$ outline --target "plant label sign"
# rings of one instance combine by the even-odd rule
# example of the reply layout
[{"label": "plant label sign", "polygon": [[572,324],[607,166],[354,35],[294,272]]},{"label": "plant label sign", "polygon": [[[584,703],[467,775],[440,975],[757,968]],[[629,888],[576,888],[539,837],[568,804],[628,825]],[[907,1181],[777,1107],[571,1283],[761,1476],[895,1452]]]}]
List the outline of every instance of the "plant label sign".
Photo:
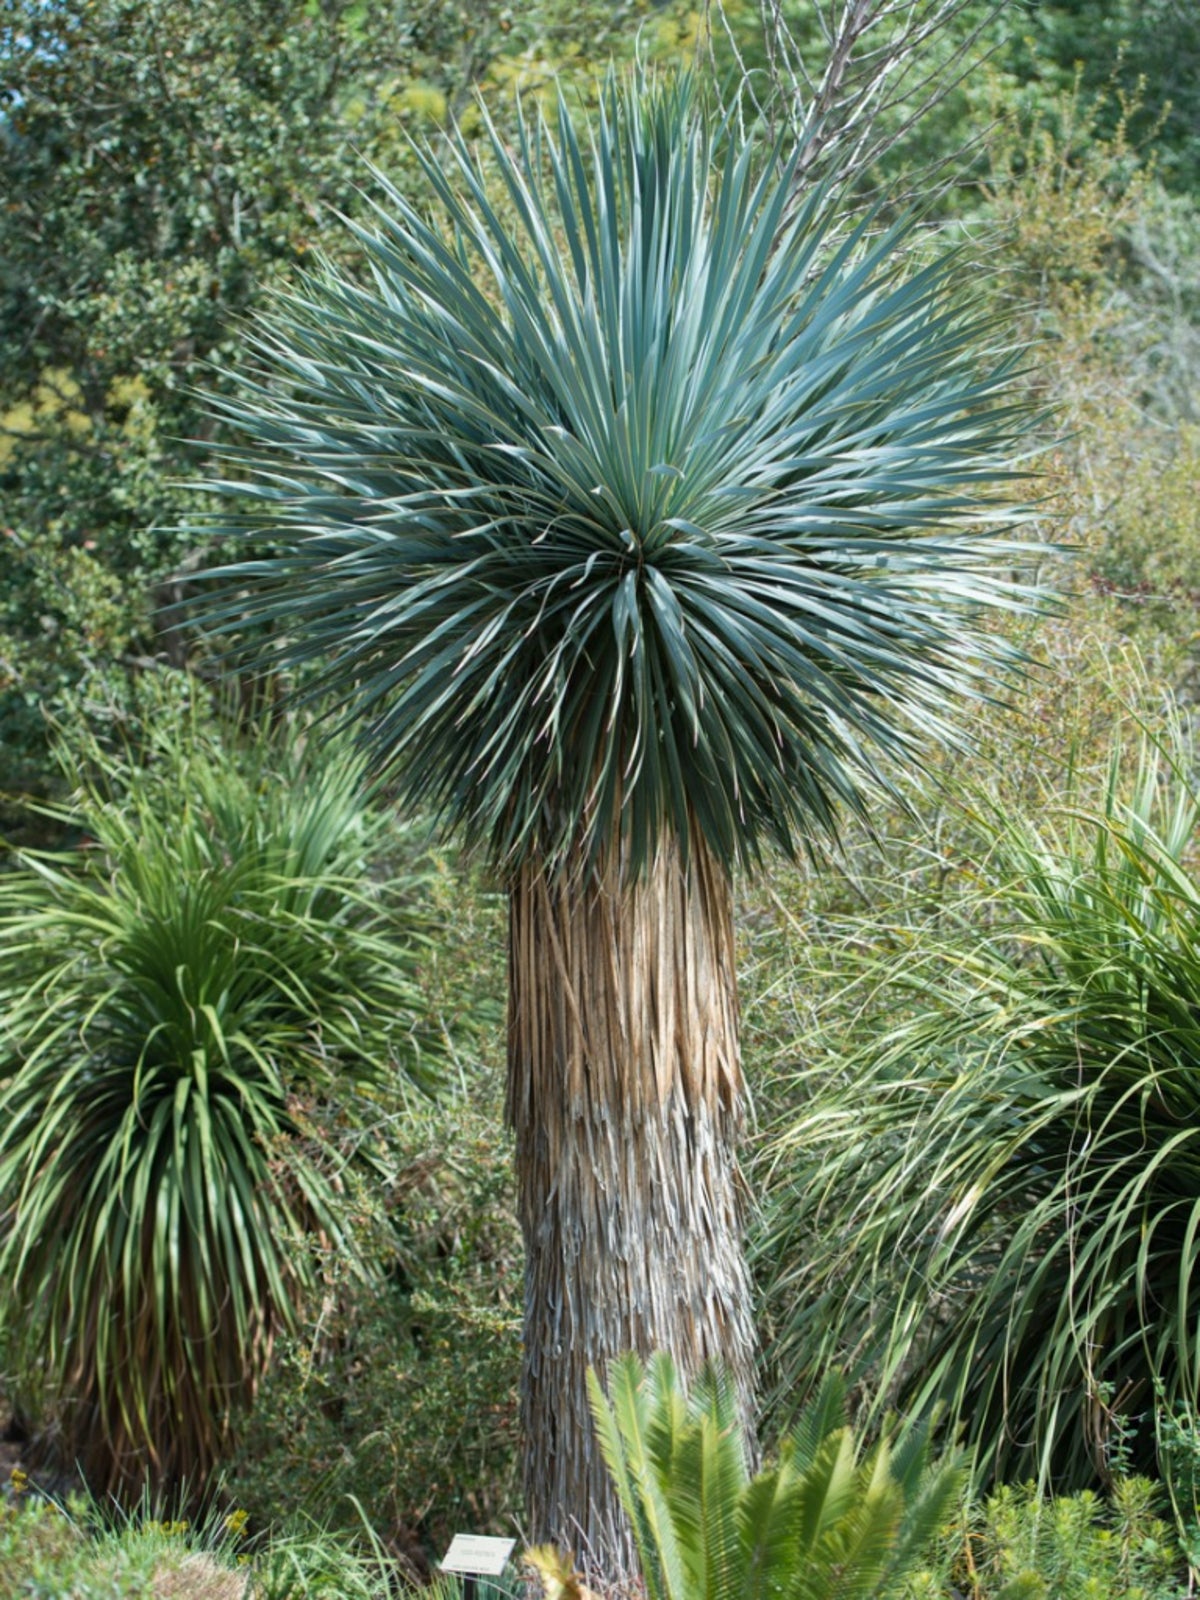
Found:
[{"label": "plant label sign", "polygon": [[498,1577],[502,1575],[516,1542],[512,1539],[461,1534],[455,1534],[449,1549],[440,1564],[442,1571],[466,1575]]}]

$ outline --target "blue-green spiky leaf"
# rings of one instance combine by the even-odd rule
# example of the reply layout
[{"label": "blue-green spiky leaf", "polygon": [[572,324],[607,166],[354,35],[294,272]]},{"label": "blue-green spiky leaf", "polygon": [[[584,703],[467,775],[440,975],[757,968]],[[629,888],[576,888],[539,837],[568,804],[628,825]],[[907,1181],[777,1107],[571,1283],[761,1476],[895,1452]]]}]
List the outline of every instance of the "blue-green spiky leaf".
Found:
[{"label": "blue-green spiky leaf", "polygon": [[486,121],[487,172],[460,134],[418,157],[438,210],[424,217],[381,175],[374,226],[355,229],[370,274],[361,282],[330,268],[303,281],[252,335],[262,369],[223,410],[250,442],[229,453],[231,513],[217,531],[245,536],[251,552],[219,571],[207,618],[227,630],[268,625],[273,661],[303,666],[358,715],[379,763],[395,771],[407,802],[461,825],[505,869],[535,854],[554,861],[621,841],[638,864],[665,827],[687,842],[696,828],[727,865],[834,825],[839,803],[859,806],[883,756],[915,759],[947,733],[952,698],[985,693],[1006,650],[977,623],[982,605],[1021,605],[1001,504],[1022,416],[1012,397],[1013,356],[988,350],[979,310],[955,292],[956,257],[906,267],[913,228],[840,230],[835,196],[820,190],[793,207],[793,162],[708,119],[690,79],[660,85],[612,79],[592,125],[581,130],[565,108],[522,122],[513,150]]}]

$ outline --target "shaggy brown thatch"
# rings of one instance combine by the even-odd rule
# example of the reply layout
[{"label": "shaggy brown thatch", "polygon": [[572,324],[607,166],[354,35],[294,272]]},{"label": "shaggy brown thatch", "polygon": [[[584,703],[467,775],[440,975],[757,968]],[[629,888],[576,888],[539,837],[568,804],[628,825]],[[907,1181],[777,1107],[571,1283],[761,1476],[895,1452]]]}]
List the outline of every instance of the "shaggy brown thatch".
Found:
[{"label": "shaggy brown thatch", "polygon": [[160,1566],[153,1575],[153,1593],[157,1600],[245,1600],[247,1585],[246,1574],[221,1565],[207,1554],[188,1555],[177,1567]]}]

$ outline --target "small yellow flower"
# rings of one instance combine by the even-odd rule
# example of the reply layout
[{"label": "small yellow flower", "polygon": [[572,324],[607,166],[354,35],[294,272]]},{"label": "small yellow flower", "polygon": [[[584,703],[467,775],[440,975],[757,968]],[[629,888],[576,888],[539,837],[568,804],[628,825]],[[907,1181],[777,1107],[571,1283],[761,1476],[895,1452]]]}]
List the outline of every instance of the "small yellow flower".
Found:
[{"label": "small yellow flower", "polygon": [[14,1467],[11,1472],[9,1481],[12,1492],[16,1495],[24,1494],[29,1486],[29,1479],[27,1473],[19,1467]]},{"label": "small yellow flower", "polygon": [[227,1532],[233,1537],[241,1537],[245,1532],[249,1518],[249,1513],[244,1509],[239,1508],[230,1513],[226,1518],[224,1525]]}]

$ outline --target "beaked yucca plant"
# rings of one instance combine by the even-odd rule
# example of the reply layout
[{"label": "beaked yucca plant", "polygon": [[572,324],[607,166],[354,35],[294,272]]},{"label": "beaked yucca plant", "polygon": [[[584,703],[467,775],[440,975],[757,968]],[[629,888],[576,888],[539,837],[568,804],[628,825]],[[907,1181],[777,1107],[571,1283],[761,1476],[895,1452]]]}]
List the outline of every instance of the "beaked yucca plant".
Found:
[{"label": "beaked yucca plant", "polygon": [[[830,1358],[871,1369],[884,1395],[917,1413],[937,1404],[963,1429],[984,1474],[1028,1474],[1076,1488],[1109,1474],[1114,1446],[1129,1431],[1135,1460],[1154,1466],[1155,1420],[1200,1418],[1200,892],[1193,853],[1200,801],[1186,750],[1147,743],[1132,780],[1116,759],[1103,805],[1090,809],[1069,796],[1033,822],[990,817],[995,836],[982,890],[956,921],[889,956],[861,956],[898,1021],[829,1055],[814,1067],[811,1099],[775,1145],[776,1179],[761,1245],[781,1388],[798,1394]],[[871,929],[862,927],[853,943],[869,952]]]},{"label": "beaked yucca plant", "polygon": [[93,1487],[129,1494],[186,1480],[195,1489],[223,1447],[238,1406],[252,1394],[276,1333],[290,1324],[299,1297],[316,1282],[319,1248],[348,1252],[346,1148],[331,1137],[322,1109],[335,1101],[344,1124],[373,1093],[394,1097],[426,1075],[414,967],[422,933],[400,883],[384,891],[369,876],[382,825],[363,797],[363,760],[337,745],[296,753],[267,738],[238,754],[218,736],[187,723],[166,727],[132,764],[91,751],[90,770],[74,765],[75,794],[58,819],[86,836],[75,851],[28,854],[0,879],[0,1323],[57,1414],[66,1459],[79,1461]]},{"label": "beaked yucca plant", "polygon": [[1006,654],[998,633],[976,626],[981,605],[1018,603],[1000,504],[1020,418],[1012,402],[1013,361],[979,306],[961,303],[958,258],[905,265],[912,226],[841,228],[830,191],[795,197],[796,158],[710,118],[692,80],[611,79],[586,128],[566,108],[519,121],[512,145],[484,120],[483,156],[457,134],[417,157],[435,208],[427,217],[381,177],[374,226],[355,228],[367,271],[360,279],[329,267],[301,281],[247,337],[261,368],[223,408],[244,442],[230,452],[229,511],[216,530],[252,546],[219,574],[207,618],[230,632],[267,634],[266,659],[302,667],[358,717],[364,742],[408,806],[430,809],[485,849],[510,893],[509,1091],[528,1264],[524,1422],[530,1531],[620,1559],[625,1544],[591,1431],[585,1372],[627,1349],[669,1348],[686,1373],[719,1355],[748,1389],[752,1340],[734,1153],[742,1106],[729,874],[827,828],[889,759],[917,760],[947,731],[950,699],[987,690]]},{"label": "beaked yucca plant", "polygon": [[957,1499],[962,1474],[954,1460],[931,1462],[925,1438],[914,1429],[902,1447],[881,1440],[868,1450],[845,1423],[845,1393],[840,1380],[831,1376],[779,1448],[776,1461],[752,1476],[747,1465],[750,1448],[733,1381],[719,1369],[706,1369],[684,1393],[669,1357],[658,1353],[646,1366],[630,1355],[609,1365],[608,1398],[593,1374],[590,1385],[601,1447],[634,1533],[647,1600],[891,1600],[928,1550]]}]

